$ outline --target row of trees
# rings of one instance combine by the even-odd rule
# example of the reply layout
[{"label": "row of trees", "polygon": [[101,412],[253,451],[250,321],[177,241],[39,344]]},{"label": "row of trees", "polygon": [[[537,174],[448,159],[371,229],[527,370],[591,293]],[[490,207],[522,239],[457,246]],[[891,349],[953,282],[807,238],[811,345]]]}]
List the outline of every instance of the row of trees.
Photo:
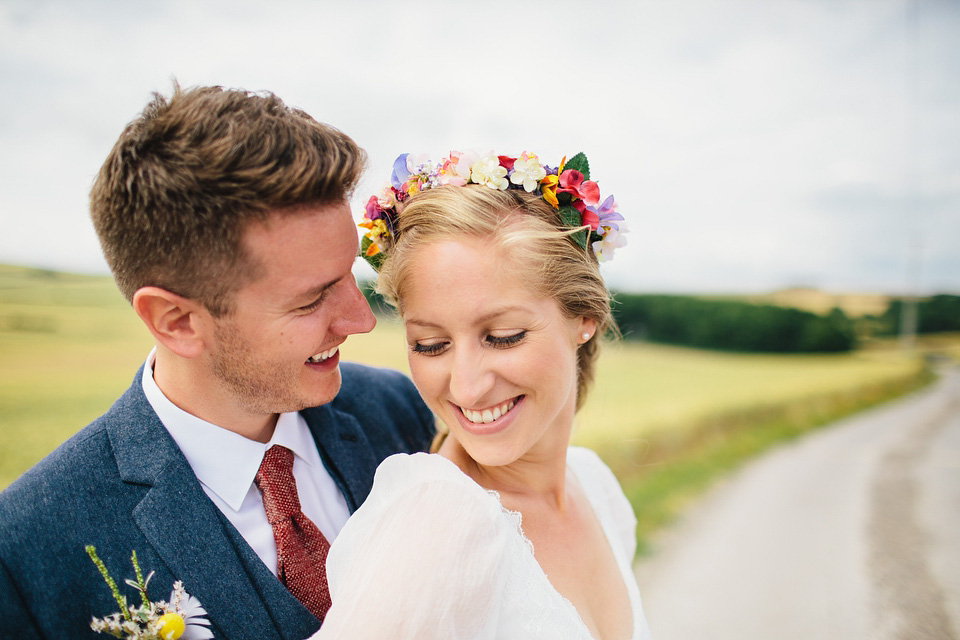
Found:
[{"label": "row of trees", "polygon": [[[915,301],[917,322],[916,331],[920,333],[953,332],[960,331],[960,296],[954,295],[936,295],[931,297]],[[904,302],[898,299],[892,301],[885,312],[880,316],[867,319],[873,322],[879,335],[895,335],[901,333],[904,316]]]},{"label": "row of trees", "polygon": [[621,293],[616,296],[614,313],[625,339],[640,339],[702,348],[757,352],[797,353],[808,352],[838,352],[852,349],[856,341],[853,323],[841,310],[836,309],[824,316],[793,308],[755,304],[733,300],[719,300],[667,295],[638,295]]}]

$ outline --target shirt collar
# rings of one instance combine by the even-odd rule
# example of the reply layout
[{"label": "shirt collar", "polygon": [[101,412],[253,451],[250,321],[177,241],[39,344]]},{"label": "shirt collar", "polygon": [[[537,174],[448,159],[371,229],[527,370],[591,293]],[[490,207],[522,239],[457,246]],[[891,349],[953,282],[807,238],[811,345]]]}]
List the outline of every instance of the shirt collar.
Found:
[{"label": "shirt collar", "polygon": [[299,413],[293,412],[280,414],[271,440],[265,444],[244,437],[227,429],[205,421],[179,408],[164,395],[153,378],[156,348],[147,356],[142,379],[142,386],[147,399],[163,424],[180,448],[198,479],[233,509],[238,512],[253,482],[266,450],[276,444],[288,447],[303,464],[311,465],[307,447],[317,447],[305,420]]}]

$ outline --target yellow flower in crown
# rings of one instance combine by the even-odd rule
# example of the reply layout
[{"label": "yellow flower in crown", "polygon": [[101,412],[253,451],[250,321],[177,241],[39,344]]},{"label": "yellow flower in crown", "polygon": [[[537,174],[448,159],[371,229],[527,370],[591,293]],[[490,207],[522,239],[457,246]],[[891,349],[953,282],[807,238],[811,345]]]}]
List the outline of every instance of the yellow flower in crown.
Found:
[{"label": "yellow flower in crown", "polygon": [[546,175],[540,182],[541,195],[542,199],[549,203],[555,208],[559,208],[559,203],[556,192],[559,182],[559,175],[563,172],[566,161],[566,156],[561,161],[556,173]]},{"label": "yellow flower in crown", "polygon": [[568,162],[565,156],[556,170],[542,163],[535,154],[525,151],[518,157],[499,155],[452,151],[448,157],[435,165],[426,155],[401,154],[394,162],[390,183],[379,195],[371,196],[365,205],[365,215],[359,226],[368,230],[361,242],[361,254],[378,272],[395,239],[397,217],[406,200],[425,190],[441,187],[479,185],[499,190],[520,189],[539,196],[557,210],[558,227],[576,230],[569,236],[586,250],[592,249],[599,259],[609,260],[615,249],[624,245],[626,227],[619,224],[623,220],[611,195],[601,205],[599,185],[590,179],[589,163],[583,153],[575,154]]},{"label": "yellow flower in crown", "polygon": [[368,229],[368,236],[372,241],[363,254],[368,257],[376,255],[385,249],[384,237],[389,237],[390,233],[383,219],[379,218],[374,220],[365,219],[358,224],[358,226]]}]

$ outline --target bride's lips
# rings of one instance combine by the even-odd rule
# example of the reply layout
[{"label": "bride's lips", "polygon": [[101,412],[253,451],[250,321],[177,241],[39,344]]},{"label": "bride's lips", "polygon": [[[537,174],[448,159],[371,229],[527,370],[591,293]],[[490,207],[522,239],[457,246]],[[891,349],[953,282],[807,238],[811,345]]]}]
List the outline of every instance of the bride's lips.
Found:
[{"label": "bride's lips", "polygon": [[509,426],[525,396],[521,395],[500,404],[478,411],[464,408],[454,404],[455,413],[461,427],[468,433],[475,435],[490,435],[500,432]]}]

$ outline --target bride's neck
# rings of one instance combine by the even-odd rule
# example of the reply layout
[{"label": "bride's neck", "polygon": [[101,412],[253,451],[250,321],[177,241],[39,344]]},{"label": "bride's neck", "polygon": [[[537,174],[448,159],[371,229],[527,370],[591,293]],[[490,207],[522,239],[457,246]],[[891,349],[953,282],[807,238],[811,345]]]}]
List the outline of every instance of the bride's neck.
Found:
[{"label": "bride's neck", "polygon": [[462,445],[454,438],[448,437],[438,452],[451,460],[467,475],[485,489],[497,491],[505,505],[520,503],[542,502],[554,509],[562,510],[566,508],[566,447],[549,452],[531,452],[509,464],[501,466],[485,466],[473,459]]}]

